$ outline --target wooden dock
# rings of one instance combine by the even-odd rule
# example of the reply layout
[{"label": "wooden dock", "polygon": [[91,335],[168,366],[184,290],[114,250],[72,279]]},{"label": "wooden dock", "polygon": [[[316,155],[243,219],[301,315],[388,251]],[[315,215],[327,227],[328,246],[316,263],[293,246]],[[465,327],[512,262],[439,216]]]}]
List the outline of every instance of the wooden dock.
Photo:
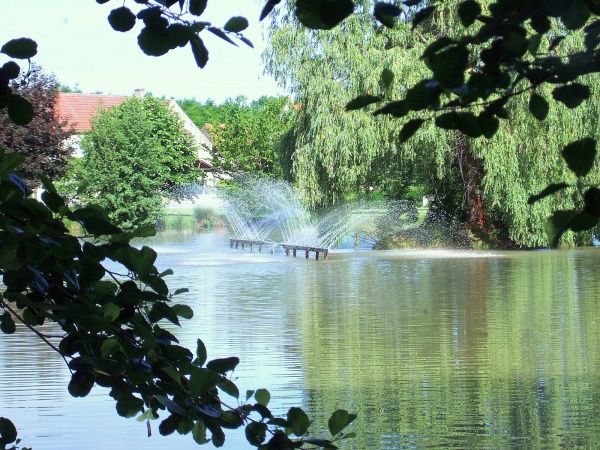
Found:
[{"label": "wooden dock", "polygon": [[234,238],[230,238],[230,247],[238,249],[241,244],[241,250],[244,250],[246,245],[248,245],[251,251],[254,251],[254,247],[257,246],[259,252],[262,252],[262,247],[265,246],[270,247],[271,254],[274,254],[276,243],[268,241],[252,240]]},{"label": "wooden dock", "polygon": [[263,247],[270,247],[271,254],[274,254],[276,245],[277,246],[281,247],[285,252],[288,257],[291,253],[295,258],[298,251],[304,251],[307,259],[309,258],[311,252],[315,252],[315,258],[317,261],[322,253],[323,257],[323,260],[326,260],[330,249],[317,247],[278,243],[268,241],[254,240],[234,238],[230,238],[230,247],[244,250],[247,245],[250,249],[250,251],[254,251],[254,247],[258,247],[258,251],[261,252]]},{"label": "wooden dock", "polygon": [[329,249],[328,248],[324,248],[305,246],[296,245],[288,244],[279,244],[284,250],[287,256],[289,256],[291,252],[295,258],[298,250],[305,252],[305,256],[308,260],[310,252],[314,252],[315,254],[316,260],[318,260],[321,253],[324,255],[322,260],[327,260],[328,253]]}]

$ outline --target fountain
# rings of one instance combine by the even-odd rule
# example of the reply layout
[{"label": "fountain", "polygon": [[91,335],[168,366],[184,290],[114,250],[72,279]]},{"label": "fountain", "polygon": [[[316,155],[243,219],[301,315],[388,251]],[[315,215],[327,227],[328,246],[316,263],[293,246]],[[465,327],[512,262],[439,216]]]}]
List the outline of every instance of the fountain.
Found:
[{"label": "fountain", "polygon": [[412,201],[358,201],[344,204],[318,215],[307,210],[302,204],[299,196],[291,184],[281,180],[244,176],[235,179],[229,188],[219,190],[219,194],[223,201],[223,208],[232,230],[233,236],[230,240],[231,245],[236,247],[249,245],[252,250],[256,246],[261,250],[263,246],[270,246],[272,251],[278,246],[288,254],[292,253],[295,257],[298,250],[305,252],[307,259],[310,252],[314,252],[317,260],[320,254],[324,254],[325,258],[332,247],[339,244],[344,236],[353,233],[357,239],[360,232],[372,238],[375,229],[381,229],[381,223],[394,219],[398,225],[400,219],[406,223],[416,221],[416,207]]}]

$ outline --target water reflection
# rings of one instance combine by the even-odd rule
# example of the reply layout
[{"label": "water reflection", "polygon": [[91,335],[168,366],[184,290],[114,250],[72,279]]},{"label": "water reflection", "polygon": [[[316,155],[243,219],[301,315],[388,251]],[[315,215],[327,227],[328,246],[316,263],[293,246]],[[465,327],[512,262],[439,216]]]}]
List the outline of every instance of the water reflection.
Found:
[{"label": "water reflection", "polygon": [[[176,331],[185,345],[193,346],[199,336],[207,343],[210,358],[238,355],[243,360],[235,374],[240,389],[270,388],[275,410],[282,413],[300,403],[325,426],[328,413],[340,407],[357,412],[357,439],[345,443],[346,449],[455,448],[598,448],[600,423],[600,340],[599,281],[596,274],[600,256],[596,249],[544,252],[337,252],[326,261],[230,250],[226,235],[205,234],[182,236],[161,235],[149,244],[158,250],[160,269],[173,268],[176,274],[168,281],[172,288],[189,287],[191,291],[180,298],[194,308],[195,318]],[[71,399],[67,392],[68,372],[59,358],[25,332],[2,337],[0,357],[0,414],[12,417],[22,431],[25,442],[38,449],[69,448],[197,448],[189,437],[147,438],[144,424],[118,417],[105,391],[96,388],[88,399]],[[240,433],[228,435],[227,449],[250,448]]]}]

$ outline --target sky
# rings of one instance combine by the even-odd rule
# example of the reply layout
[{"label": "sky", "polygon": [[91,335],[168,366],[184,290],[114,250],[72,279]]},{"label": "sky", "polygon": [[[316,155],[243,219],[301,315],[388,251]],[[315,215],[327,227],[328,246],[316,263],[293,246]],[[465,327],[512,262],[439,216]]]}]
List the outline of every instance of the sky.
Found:
[{"label": "sky", "polygon": [[[284,95],[273,79],[263,73],[260,55],[265,46],[263,35],[264,25],[258,19],[264,0],[211,0],[201,19],[221,27],[231,16],[245,16],[251,25],[243,34],[255,44],[253,49],[240,42],[238,48],[205,31],[200,33],[209,51],[209,61],[204,69],[197,68],[190,47],[176,49],[160,57],[146,56],[137,45],[137,36],[142,25],[138,23],[133,30],[125,33],[116,32],[109,25],[107,17],[111,10],[124,4],[136,12],[139,6],[132,0],[111,0],[101,6],[94,0],[21,0],[3,2],[0,32],[0,45],[13,38],[28,37],[38,42],[38,54],[32,59],[46,71],[54,73],[61,84],[73,87],[77,84],[82,91],[88,93],[100,91],[106,94],[131,95],[136,88],[142,88],[156,96],[179,99],[194,98],[201,102],[211,99],[219,103],[242,94],[252,100],[264,95]],[[0,65],[9,59],[4,55],[0,54]]]}]

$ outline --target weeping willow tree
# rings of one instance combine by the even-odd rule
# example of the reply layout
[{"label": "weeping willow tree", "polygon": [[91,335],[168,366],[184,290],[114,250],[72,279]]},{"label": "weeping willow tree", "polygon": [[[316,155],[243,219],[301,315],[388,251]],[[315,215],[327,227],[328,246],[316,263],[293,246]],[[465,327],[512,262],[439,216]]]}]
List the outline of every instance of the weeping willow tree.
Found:
[{"label": "weeping willow tree", "polygon": [[[282,142],[283,164],[289,176],[312,206],[332,204],[351,194],[375,188],[385,191],[392,197],[404,195],[408,184],[419,184],[460,221],[475,223],[480,207],[487,224],[492,224],[506,231],[509,238],[524,246],[547,245],[543,224],[552,211],[573,207],[575,188],[531,206],[526,202],[531,195],[558,180],[577,183],[560,157],[560,149],[571,141],[597,132],[598,104],[588,100],[576,109],[570,109],[556,102],[542,117],[534,118],[529,111],[530,94],[512,97],[503,107],[503,113],[511,117],[496,131],[483,133],[483,137],[474,138],[438,120],[431,114],[382,111],[374,106],[348,112],[344,106],[358,96],[375,96],[386,99],[402,98],[414,91],[408,89],[431,77],[431,72],[421,58],[428,45],[444,36],[459,38],[465,31],[456,12],[461,2],[450,1],[428,18],[424,27],[414,29],[410,21],[414,12],[408,7],[392,29],[374,21],[370,13],[375,2],[366,1],[357,2],[356,12],[332,30],[311,30],[301,25],[292,13],[294,2],[289,2],[273,14],[269,33],[270,44],[264,58],[267,70],[281,85],[293,93],[302,106],[298,121]],[[541,37],[537,46],[530,45],[528,57],[569,55],[582,46],[583,35],[575,31],[560,30],[562,41],[548,51],[552,35]],[[571,244],[589,242],[591,235],[567,233],[562,243]],[[551,87],[540,85],[534,95],[552,100]],[[407,129],[402,127],[407,121],[420,125],[419,131],[408,140]],[[588,75],[585,81],[595,91],[598,85],[598,76]],[[597,184],[600,175],[595,167],[586,180]],[[473,119],[484,107],[471,106]],[[440,64],[453,64],[449,58]]]}]

